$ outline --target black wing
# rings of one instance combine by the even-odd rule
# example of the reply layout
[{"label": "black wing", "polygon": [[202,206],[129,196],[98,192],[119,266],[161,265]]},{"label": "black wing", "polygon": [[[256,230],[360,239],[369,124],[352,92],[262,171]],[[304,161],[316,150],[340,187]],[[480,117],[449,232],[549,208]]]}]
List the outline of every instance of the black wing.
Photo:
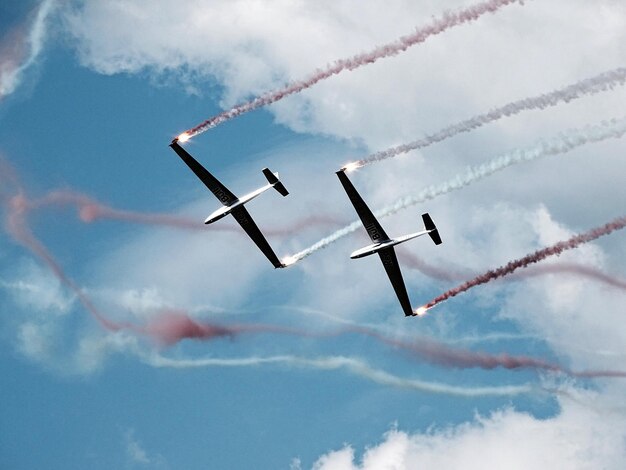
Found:
[{"label": "black wing", "polygon": [[217,198],[224,206],[229,206],[239,199],[231,192],[218,180],[210,173],[184,149],[183,149],[175,139],[170,145],[173,149],[196,175]]},{"label": "black wing", "polygon": [[348,178],[343,170],[341,170],[336,172],[336,173],[364,226],[373,243],[375,243],[390,239],[389,238],[369,208],[365,203]]},{"label": "black wing", "polygon": [[259,229],[244,206],[241,205],[233,209],[231,213],[237,222],[238,222],[248,235],[276,268],[281,268],[286,266],[280,261]]},{"label": "black wing", "polygon": [[413,313],[406,288],[393,246],[379,250],[378,253],[389,278],[404,312],[406,316],[412,316]]}]

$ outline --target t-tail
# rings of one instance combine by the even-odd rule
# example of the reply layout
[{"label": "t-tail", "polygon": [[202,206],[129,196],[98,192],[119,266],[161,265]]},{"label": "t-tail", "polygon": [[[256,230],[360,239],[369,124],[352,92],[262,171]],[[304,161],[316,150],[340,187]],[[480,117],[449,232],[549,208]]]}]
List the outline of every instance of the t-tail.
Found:
[{"label": "t-tail", "polygon": [[438,231],[433,221],[427,212],[422,216],[425,228],[428,232],[428,234],[435,244],[438,245],[443,244]]},{"label": "t-tail", "polygon": [[268,168],[264,168],[262,171],[269,183],[283,196],[286,196],[290,193],[286,189],[284,185],[280,182],[278,177],[278,173],[272,173]]}]

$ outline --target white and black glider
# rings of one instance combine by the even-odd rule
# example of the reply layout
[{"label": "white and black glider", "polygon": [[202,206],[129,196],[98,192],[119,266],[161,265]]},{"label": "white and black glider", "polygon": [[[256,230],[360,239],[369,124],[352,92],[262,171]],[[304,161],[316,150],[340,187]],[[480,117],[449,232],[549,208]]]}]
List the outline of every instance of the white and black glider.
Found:
[{"label": "white and black glider", "polygon": [[240,198],[237,197],[209,172],[184,149],[179,145],[176,139],[169,145],[224,206],[215,211],[207,217],[204,223],[209,224],[231,214],[258,247],[269,260],[275,268],[282,268],[286,266],[280,261],[244,206],[248,202],[272,187],[278,191],[283,197],[289,194],[283,184],[279,181],[277,173],[272,173],[267,167],[262,170],[269,183],[262,187]]},{"label": "white and black glider", "polygon": [[369,208],[365,203],[348,178],[343,169],[336,173],[373,243],[352,253],[350,257],[354,259],[364,257],[374,253],[378,253],[404,312],[407,317],[417,315],[412,309],[406,288],[393,246],[423,235],[428,234],[436,245],[442,244],[437,228],[428,213],[422,214],[425,230],[392,239],[385,232]]}]

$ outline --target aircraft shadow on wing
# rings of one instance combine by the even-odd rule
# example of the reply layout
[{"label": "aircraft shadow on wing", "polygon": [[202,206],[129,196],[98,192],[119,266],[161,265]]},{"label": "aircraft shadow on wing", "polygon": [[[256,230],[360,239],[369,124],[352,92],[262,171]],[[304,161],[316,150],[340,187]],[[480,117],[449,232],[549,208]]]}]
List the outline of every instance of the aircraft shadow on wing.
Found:
[{"label": "aircraft shadow on wing", "polygon": [[267,167],[262,170],[268,181],[268,184],[244,196],[238,198],[210,173],[184,149],[179,145],[176,139],[169,145],[196,175],[217,198],[224,205],[207,217],[204,223],[209,224],[231,214],[258,247],[269,260],[275,268],[282,268],[287,267],[278,258],[264,236],[255,223],[244,205],[270,188],[276,189],[283,197],[289,194],[283,184],[279,181],[277,173],[272,173]]},{"label": "aircraft shadow on wing", "polygon": [[369,208],[365,203],[348,178],[343,169],[336,172],[338,177],[363,224],[371,240],[372,244],[353,252],[350,257],[354,259],[363,257],[378,253],[400,303],[406,316],[412,316],[419,315],[418,311],[413,311],[395,252],[393,246],[423,235],[428,234],[437,246],[442,243],[438,230],[428,213],[422,214],[425,230],[395,238],[390,238],[385,232]]}]

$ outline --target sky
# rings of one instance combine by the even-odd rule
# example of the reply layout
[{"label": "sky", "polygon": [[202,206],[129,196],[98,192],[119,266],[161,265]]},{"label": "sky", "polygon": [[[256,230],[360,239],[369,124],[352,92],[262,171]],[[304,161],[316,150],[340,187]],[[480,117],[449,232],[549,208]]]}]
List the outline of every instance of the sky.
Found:
[{"label": "sky", "polygon": [[[433,307],[424,316],[405,318],[377,256],[351,261],[348,254],[370,242],[334,172],[349,162],[368,163],[347,175],[392,237],[422,230],[421,213],[430,212],[444,242],[437,247],[425,236],[396,248],[411,301],[416,308],[475,276],[625,216],[624,160],[626,57],[626,5],[620,0],[486,0],[492,11],[464,20],[473,0],[370,1],[192,0],[109,0],[8,0],[0,5],[0,318],[0,468],[141,469],[272,468],[331,470],[443,468],[525,468],[621,469],[626,456],[626,328],[622,318],[626,302],[626,243],[620,230],[471,289]],[[208,227],[202,221],[220,205],[168,146],[172,139],[219,114],[291,86],[294,93],[239,115],[192,137],[184,147],[238,196],[264,185],[263,167],[278,172],[290,195],[267,192],[246,206],[279,256],[298,260],[286,269],[275,270],[229,216]],[[412,150],[381,153],[408,143]]]}]

